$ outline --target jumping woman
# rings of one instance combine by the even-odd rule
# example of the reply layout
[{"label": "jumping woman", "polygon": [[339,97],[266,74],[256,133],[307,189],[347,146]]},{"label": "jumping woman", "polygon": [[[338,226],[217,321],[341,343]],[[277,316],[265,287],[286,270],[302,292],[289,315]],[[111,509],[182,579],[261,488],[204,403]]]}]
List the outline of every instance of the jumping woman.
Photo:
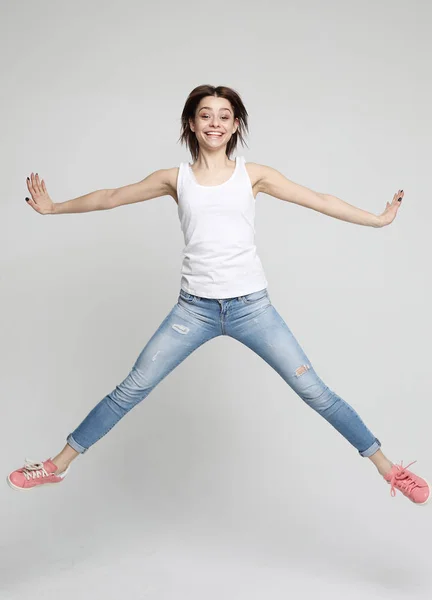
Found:
[{"label": "jumping woman", "polygon": [[369,213],[330,195],[318,193],[291,181],[271,167],[246,162],[243,156],[230,157],[248,130],[248,114],[238,92],[225,86],[201,85],[188,95],[181,117],[181,140],[191,153],[193,163],[182,162],[178,167],[157,170],[139,182],[115,189],[104,189],[61,203],[52,203],[43,179],[36,173],[26,178],[30,197],[25,200],[38,213],[51,215],[113,209],[120,206],[169,195],[175,200],[185,241],[178,300],[141,352],[126,378],[101,400],[66,438],[66,444],[59,454],[42,462],[25,459],[25,465],[8,475],[7,480],[12,489],[25,490],[62,482],[68,473],[72,462],[79,454],[83,454],[114,427],[118,421],[140,402],[177,366],[196,349],[213,338],[224,335],[238,340],[263,358],[307,404],[327,421],[363,456],[372,462],[394,496],[398,490],[415,504],[423,505],[430,499],[430,489],[427,482],[406,467],[393,463],[382,453],[380,441],[368,428],[354,409],[323,382],[289,328],[272,303],[267,290],[267,282],[255,244],[255,201],[259,192],[312,209],[341,220],[365,226],[382,227],[390,224],[395,218],[404,194],[400,189],[381,215]]}]

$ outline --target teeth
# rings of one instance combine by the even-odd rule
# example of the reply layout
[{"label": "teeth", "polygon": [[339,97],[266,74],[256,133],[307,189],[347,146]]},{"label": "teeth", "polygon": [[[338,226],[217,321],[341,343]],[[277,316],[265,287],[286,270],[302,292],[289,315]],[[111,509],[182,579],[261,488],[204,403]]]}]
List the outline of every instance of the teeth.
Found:
[{"label": "teeth", "polygon": [[215,137],[219,137],[223,134],[217,133],[208,133],[206,135]]}]

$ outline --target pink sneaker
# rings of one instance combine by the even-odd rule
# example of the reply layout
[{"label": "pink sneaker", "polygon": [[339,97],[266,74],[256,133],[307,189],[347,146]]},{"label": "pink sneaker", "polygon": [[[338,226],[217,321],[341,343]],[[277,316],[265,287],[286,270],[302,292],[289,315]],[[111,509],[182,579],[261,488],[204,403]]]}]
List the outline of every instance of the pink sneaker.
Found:
[{"label": "pink sneaker", "polygon": [[407,467],[403,467],[402,460],[400,465],[393,465],[392,469],[383,477],[391,486],[391,495],[393,496],[397,495],[395,489],[399,490],[408,498],[413,502],[419,505],[424,505],[430,500],[430,487],[426,480],[408,470],[408,467],[418,461],[411,462]]},{"label": "pink sneaker", "polygon": [[53,463],[51,459],[48,459],[42,463],[25,459],[25,465],[9,474],[7,478],[7,482],[13,489],[26,491],[44,484],[61,482],[64,478],[69,470],[70,466],[58,476],[54,474],[58,467]]}]

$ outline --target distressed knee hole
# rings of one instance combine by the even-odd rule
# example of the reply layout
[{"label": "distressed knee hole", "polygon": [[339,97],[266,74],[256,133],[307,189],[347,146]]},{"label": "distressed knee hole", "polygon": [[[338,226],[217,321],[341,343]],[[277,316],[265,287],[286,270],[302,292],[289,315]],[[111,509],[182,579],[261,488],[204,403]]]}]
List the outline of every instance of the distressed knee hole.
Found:
[{"label": "distressed knee hole", "polygon": [[179,324],[173,324],[172,327],[173,329],[182,334],[186,334],[189,332],[189,328],[183,325]]},{"label": "distressed knee hole", "polygon": [[306,364],[307,365],[303,365],[297,368],[295,372],[295,376],[298,377],[305,373],[306,371],[310,369],[310,365]]}]

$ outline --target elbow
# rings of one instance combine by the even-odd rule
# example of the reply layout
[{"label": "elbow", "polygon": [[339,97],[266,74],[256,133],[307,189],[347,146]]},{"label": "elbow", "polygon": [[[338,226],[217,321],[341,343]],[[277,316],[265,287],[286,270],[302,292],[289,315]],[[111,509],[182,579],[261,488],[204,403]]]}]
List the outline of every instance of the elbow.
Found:
[{"label": "elbow", "polygon": [[108,210],[113,208],[118,205],[116,205],[116,201],[117,201],[115,193],[117,189],[106,189],[104,190],[103,203],[103,208],[104,210]]}]

